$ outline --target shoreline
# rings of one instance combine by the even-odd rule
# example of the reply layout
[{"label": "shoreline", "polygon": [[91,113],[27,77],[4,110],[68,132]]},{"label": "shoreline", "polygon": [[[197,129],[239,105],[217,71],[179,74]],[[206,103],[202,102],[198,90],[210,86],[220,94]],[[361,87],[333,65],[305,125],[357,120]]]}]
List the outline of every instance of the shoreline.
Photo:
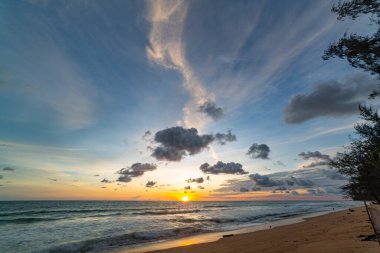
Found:
[{"label": "shoreline", "polygon": [[206,243],[212,243],[217,241],[221,239],[224,239],[222,235],[228,235],[233,234],[233,236],[245,234],[249,234],[254,233],[260,231],[264,231],[273,229],[279,227],[295,224],[306,222],[309,219],[326,215],[333,213],[337,213],[346,211],[349,209],[343,208],[334,210],[322,212],[311,213],[288,218],[286,218],[257,225],[252,225],[233,230],[229,230],[218,232],[214,232],[204,233],[177,238],[170,239],[158,241],[150,242],[134,246],[124,246],[106,251],[102,251],[102,253],[141,253],[161,251],[169,250],[173,248],[184,247],[194,245],[198,245]]}]

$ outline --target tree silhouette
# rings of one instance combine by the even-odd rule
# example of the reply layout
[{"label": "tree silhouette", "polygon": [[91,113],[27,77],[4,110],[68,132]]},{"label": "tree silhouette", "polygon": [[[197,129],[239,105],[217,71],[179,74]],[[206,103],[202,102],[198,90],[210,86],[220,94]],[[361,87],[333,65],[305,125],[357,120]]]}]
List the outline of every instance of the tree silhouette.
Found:
[{"label": "tree silhouette", "polygon": [[[326,60],[335,57],[347,60],[351,66],[361,69],[375,75],[380,80],[380,0],[352,0],[350,1],[340,2],[332,7],[332,11],[338,14],[338,20],[343,20],[348,17],[355,20],[357,18],[363,15],[367,15],[370,17],[370,21],[372,25],[376,26],[377,30],[373,35],[362,36],[355,34],[349,34],[345,33],[343,37],[337,42],[331,44],[325,52],[323,58]],[[380,90],[376,89],[369,95],[372,99],[380,94]]]},{"label": "tree silhouette", "polygon": [[[359,107],[360,114],[365,123],[355,125],[355,132],[357,136],[342,154],[338,154],[337,158],[331,162],[331,166],[337,168],[340,173],[349,176],[349,182],[343,187],[343,191],[349,196],[357,200],[376,200],[379,204],[380,200],[380,118],[377,112],[373,108],[363,105]],[[370,17],[371,24],[376,26],[377,30],[374,34],[365,36],[354,34],[347,35],[347,33],[337,42],[331,44],[325,52],[323,59],[327,60],[331,58],[336,57],[347,60],[352,67],[361,69],[375,76],[380,80],[380,0],[353,0],[349,1],[341,1],[332,7],[332,11],[338,15],[338,20],[343,20],[347,18],[355,19],[366,14]],[[380,95],[380,88],[369,94],[369,98],[374,99]]]}]

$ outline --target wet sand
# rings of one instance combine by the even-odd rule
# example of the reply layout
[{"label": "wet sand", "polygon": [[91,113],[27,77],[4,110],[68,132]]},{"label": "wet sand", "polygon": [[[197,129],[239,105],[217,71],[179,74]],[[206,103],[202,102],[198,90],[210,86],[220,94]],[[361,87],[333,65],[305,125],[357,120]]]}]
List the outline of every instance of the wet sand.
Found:
[{"label": "wet sand", "polygon": [[[312,253],[325,253],[329,252],[338,253],[362,252],[369,253],[380,253],[380,246],[374,241],[361,241],[362,235],[367,236],[374,233],[373,232],[364,207],[354,208],[354,213],[347,210],[326,214],[312,218],[308,218],[304,221],[288,225],[274,224],[279,226],[269,229],[253,232],[239,234],[235,234],[231,237],[221,238],[223,234],[232,234],[235,232],[228,232],[209,235],[196,236],[180,239],[174,242],[166,242],[135,249],[123,250],[115,251],[119,253],[139,252],[164,253],[252,253],[256,252],[261,253],[287,252]],[[211,242],[212,238],[219,239]]]}]

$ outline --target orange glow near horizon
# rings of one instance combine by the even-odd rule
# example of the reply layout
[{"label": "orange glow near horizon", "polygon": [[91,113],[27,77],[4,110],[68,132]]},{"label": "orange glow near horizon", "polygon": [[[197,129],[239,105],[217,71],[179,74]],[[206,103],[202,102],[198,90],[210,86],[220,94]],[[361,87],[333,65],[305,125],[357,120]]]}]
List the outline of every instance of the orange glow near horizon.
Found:
[{"label": "orange glow near horizon", "polygon": [[175,189],[174,187],[170,189],[152,189],[146,190],[146,188],[138,185],[133,187],[129,185],[108,184],[103,188],[84,183],[62,182],[61,181],[48,184],[49,190],[47,191],[47,186],[41,186],[40,182],[32,182],[20,181],[11,185],[6,188],[2,189],[3,193],[13,197],[13,199],[24,200],[34,200],[38,199],[43,200],[111,200],[156,201],[178,201],[185,204],[191,201],[263,201],[286,200],[339,200],[343,197],[339,195],[319,196],[314,196],[308,195],[306,191],[298,190],[299,195],[293,196],[279,193],[274,194],[270,191],[262,191],[236,194],[235,192],[212,192],[199,190],[185,193],[181,188]]}]

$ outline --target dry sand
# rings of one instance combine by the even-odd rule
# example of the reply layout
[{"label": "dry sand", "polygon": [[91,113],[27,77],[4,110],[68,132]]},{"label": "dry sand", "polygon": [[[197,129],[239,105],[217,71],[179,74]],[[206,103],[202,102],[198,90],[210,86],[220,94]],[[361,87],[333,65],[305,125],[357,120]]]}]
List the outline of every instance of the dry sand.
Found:
[{"label": "dry sand", "polygon": [[270,253],[279,252],[284,253],[288,252],[307,253],[348,253],[353,252],[380,253],[380,246],[374,241],[361,241],[360,236],[373,234],[366,212],[364,207],[354,208],[354,212],[345,211],[341,211],[307,219],[303,222],[250,233],[236,235],[232,237],[222,238],[216,241],[205,243],[154,251],[149,251],[152,253],[227,253]]}]

